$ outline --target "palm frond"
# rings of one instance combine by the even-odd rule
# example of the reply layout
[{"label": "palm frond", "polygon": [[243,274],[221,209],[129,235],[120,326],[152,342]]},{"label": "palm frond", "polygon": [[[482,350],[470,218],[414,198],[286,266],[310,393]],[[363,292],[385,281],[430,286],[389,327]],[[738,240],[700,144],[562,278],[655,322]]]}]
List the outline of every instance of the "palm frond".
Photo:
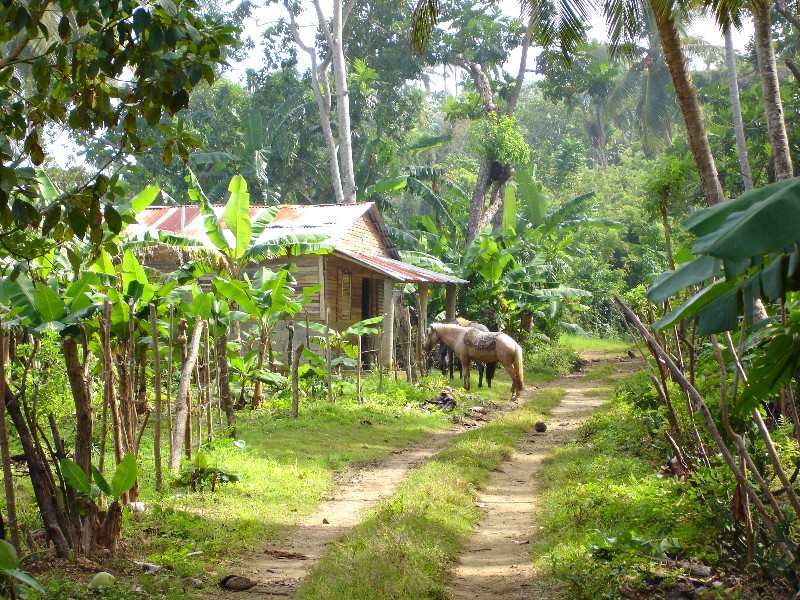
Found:
[{"label": "palm frond", "polygon": [[552,213],[546,216],[543,222],[542,227],[543,232],[550,231],[568,219],[574,217],[582,211],[586,209],[586,205],[591,198],[595,195],[595,191],[581,195],[567,202],[561,207]]},{"label": "palm frond", "polygon": [[451,268],[439,259],[429,254],[416,251],[400,251],[400,255],[403,261],[418,267],[424,268],[448,274],[454,274]]},{"label": "palm frond", "polygon": [[588,24],[594,10],[592,0],[524,0],[523,7],[527,9],[528,15],[535,23],[534,34],[544,48],[555,45],[559,48],[562,57],[567,63],[571,63],[571,58],[579,44],[586,39]]}]

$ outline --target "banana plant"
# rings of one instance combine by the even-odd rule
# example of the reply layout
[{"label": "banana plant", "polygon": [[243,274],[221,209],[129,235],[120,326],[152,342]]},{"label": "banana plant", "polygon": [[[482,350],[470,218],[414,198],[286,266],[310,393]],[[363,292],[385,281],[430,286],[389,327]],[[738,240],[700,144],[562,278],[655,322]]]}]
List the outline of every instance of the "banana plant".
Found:
[{"label": "banana plant", "polygon": [[282,235],[261,239],[267,227],[277,214],[278,207],[261,208],[255,216],[251,216],[250,197],[245,179],[240,175],[235,175],[228,185],[229,197],[220,218],[194,177],[190,176],[195,186],[189,190],[190,200],[197,202],[204,221],[205,239],[194,239],[172,233],[160,232],[159,239],[162,243],[187,250],[197,262],[206,262],[216,269],[220,276],[230,280],[239,280],[248,266],[259,261],[287,256],[298,256],[304,254],[323,254],[331,251],[331,246],[324,244],[328,236],[317,234],[302,234]]},{"label": "banana plant", "polygon": [[[321,286],[314,286],[304,289],[296,295],[291,274],[291,266],[287,265],[275,271],[265,268],[259,269],[251,282],[246,273],[243,281],[216,278],[213,282],[213,287],[219,295],[236,304],[252,319],[258,328],[259,342],[255,368],[258,373],[263,370],[264,360],[274,326],[282,319],[291,319],[311,300],[311,296],[320,291]],[[264,381],[256,376],[253,402],[254,406],[259,406],[263,401],[262,385]]]},{"label": "banana plant", "polygon": [[15,599],[19,597],[17,593],[17,585],[21,583],[32,588],[46,596],[47,593],[30,574],[20,569],[21,560],[14,546],[5,540],[0,539],[0,591],[4,591],[8,592],[10,598]]}]

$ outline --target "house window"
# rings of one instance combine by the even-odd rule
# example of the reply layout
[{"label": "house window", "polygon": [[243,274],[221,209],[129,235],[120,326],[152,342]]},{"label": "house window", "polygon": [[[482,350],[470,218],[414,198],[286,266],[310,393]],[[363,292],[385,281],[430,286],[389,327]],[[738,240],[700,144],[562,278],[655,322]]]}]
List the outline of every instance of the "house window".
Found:
[{"label": "house window", "polygon": [[339,314],[340,320],[345,321],[351,320],[352,294],[352,274],[348,271],[340,271],[339,278]]}]

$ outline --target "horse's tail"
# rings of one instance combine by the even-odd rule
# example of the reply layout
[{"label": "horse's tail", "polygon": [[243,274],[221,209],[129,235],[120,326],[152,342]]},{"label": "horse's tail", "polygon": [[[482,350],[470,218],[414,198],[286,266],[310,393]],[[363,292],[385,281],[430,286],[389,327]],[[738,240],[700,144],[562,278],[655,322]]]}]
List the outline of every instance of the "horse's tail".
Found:
[{"label": "horse's tail", "polygon": [[516,380],[517,395],[524,390],[524,377],[523,356],[523,352],[521,346],[517,344],[514,354],[514,367],[516,374]]}]

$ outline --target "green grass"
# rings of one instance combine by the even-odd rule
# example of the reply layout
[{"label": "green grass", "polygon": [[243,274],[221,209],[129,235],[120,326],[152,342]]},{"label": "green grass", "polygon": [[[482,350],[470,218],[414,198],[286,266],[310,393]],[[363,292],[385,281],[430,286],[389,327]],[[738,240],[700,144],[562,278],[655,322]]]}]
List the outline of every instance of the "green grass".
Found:
[{"label": "green grass", "polygon": [[476,430],[463,434],[428,463],[410,474],[394,495],[379,505],[364,522],[332,548],[306,580],[301,590],[301,598],[319,600],[380,599],[431,599],[447,597],[446,584],[448,570],[458,556],[462,543],[479,517],[474,503],[477,491],[488,482],[490,470],[510,455],[518,439],[559,402],[564,394],[563,390],[548,389],[538,392],[523,407]]},{"label": "green grass", "polygon": [[[501,371],[491,390],[477,387],[477,374],[473,375],[471,393],[464,392],[459,379],[448,383],[438,374],[429,376],[417,389],[392,377],[384,377],[385,392],[377,394],[377,377],[364,380],[364,403],[356,403],[352,386],[345,387],[336,402],[302,400],[298,420],[289,419],[288,398],[279,397],[269,402],[263,411],[238,412],[238,440],[245,442],[242,450],[229,438],[220,438],[202,448],[211,465],[241,476],[240,482],[225,484],[213,491],[192,492],[182,487],[168,487],[161,493],[155,493],[152,442],[147,434],[139,453],[141,499],[149,508],[140,518],[125,512],[119,557],[102,565],[116,575],[127,573],[103,598],[140,598],[133,588],[142,585],[147,595],[176,599],[212,590],[227,567],[246,551],[261,548],[270,540],[279,541],[291,525],[313,512],[335,483],[336,475],[346,468],[383,459],[392,452],[451,425],[451,414],[420,409],[421,401],[434,397],[446,382],[455,387],[462,410],[486,401],[507,401],[510,397],[510,379]],[[89,598],[85,585],[94,572],[75,570],[66,577],[57,569],[39,576],[53,598]],[[130,573],[131,560],[151,562],[165,567],[158,576],[136,576]]]},{"label": "green grass", "polygon": [[578,352],[583,351],[592,351],[613,354],[620,354],[625,352],[633,347],[633,343],[629,340],[614,340],[610,339],[563,334],[559,339],[560,344],[567,346]]},{"label": "green grass", "polygon": [[[659,542],[666,538],[677,538],[686,556],[702,556],[708,549],[705,545],[713,526],[709,519],[693,519],[691,510],[687,511],[684,484],[658,476],[658,469],[665,453],[657,431],[661,421],[652,413],[641,413],[627,403],[615,402],[606,405],[584,425],[574,443],[557,448],[552,458],[538,475],[542,491],[538,521],[540,530],[531,547],[535,567],[544,575],[543,588],[561,587],[565,598],[616,598],[621,586],[642,584],[647,577],[650,561],[644,555],[650,546],[625,537],[632,533],[635,538]],[[590,559],[589,554],[594,545],[611,560]],[[607,541],[615,538],[619,541],[615,547]]]}]

